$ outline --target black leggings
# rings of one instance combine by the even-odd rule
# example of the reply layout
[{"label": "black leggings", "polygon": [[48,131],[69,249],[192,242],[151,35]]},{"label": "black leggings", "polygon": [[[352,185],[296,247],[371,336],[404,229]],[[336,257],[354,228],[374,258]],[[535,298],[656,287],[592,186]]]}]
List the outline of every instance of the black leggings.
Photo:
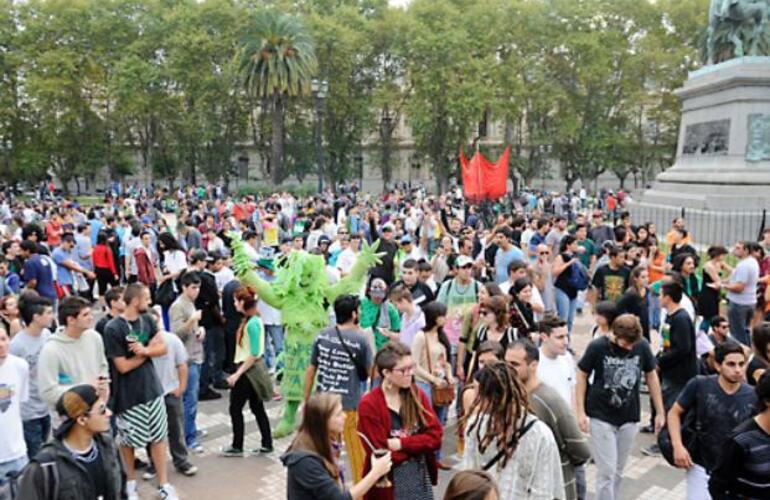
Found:
[{"label": "black leggings", "polygon": [[110,269],[106,268],[96,268],[95,271],[99,289],[99,295],[102,296],[107,292],[108,285],[113,286],[117,285],[115,278]]},{"label": "black leggings", "polygon": [[253,388],[246,375],[242,375],[231,390],[230,397],[229,411],[233,430],[232,448],[243,449],[244,437],[244,428],[243,409],[247,401],[248,402],[252,413],[255,417],[261,436],[262,448],[272,448],[272,440],[270,423],[263,403]]}]

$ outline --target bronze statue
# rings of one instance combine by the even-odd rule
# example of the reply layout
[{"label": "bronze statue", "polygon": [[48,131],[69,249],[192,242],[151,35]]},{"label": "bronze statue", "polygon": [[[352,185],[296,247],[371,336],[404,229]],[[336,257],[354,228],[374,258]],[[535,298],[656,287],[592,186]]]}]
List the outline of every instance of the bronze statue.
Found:
[{"label": "bronze statue", "polygon": [[712,0],[709,15],[709,23],[706,44],[706,56],[707,64],[714,64],[734,58],[746,56],[770,56],[770,0]]}]

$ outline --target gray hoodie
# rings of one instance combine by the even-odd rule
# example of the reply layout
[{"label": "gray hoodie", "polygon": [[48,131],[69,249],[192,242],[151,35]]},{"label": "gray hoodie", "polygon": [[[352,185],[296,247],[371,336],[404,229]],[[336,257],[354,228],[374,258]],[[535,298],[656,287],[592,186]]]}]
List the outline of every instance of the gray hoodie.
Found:
[{"label": "gray hoodie", "polygon": [[38,362],[38,388],[40,396],[51,408],[55,408],[56,403],[62,394],[71,387],[75,385],[92,383],[99,375],[108,376],[109,372],[102,337],[94,330],[86,330],[77,340],[66,335],[61,327],[48,341],[42,348]]}]

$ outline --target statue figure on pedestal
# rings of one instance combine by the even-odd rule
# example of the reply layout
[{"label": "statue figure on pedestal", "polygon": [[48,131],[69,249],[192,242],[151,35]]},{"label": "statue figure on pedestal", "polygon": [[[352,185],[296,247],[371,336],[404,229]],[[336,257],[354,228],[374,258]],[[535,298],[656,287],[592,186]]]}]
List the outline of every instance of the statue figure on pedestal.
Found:
[{"label": "statue figure on pedestal", "polygon": [[734,58],[749,56],[770,56],[770,0],[711,0],[705,55],[707,64],[716,64]]}]

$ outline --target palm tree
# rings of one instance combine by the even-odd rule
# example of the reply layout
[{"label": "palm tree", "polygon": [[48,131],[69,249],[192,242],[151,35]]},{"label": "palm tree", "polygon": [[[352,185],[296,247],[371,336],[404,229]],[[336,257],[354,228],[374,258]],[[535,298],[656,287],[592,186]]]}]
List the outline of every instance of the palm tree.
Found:
[{"label": "palm tree", "polygon": [[284,118],[286,99],[307,93],[311,79],[318,67],[312,38],[304,26],[296,17],[271,11],[262,11],[256,17],[254,22],[247,31],[243,40],[240,70],[246,90],[258,99],[268,102],[272,113],[272,150],[270,170],[273,184],[278,184],[282,179],[284,154]]}]

